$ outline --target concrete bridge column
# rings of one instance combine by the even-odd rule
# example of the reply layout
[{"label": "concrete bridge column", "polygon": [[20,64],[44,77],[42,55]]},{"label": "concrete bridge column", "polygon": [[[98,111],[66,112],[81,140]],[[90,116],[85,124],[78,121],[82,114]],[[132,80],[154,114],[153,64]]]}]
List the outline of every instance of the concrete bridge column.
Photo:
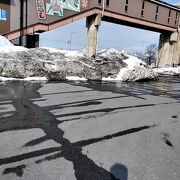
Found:
[{"label": "concrete bridge column", "polygon": [[[14,45],[27,47],[28,48],[34,48],[39,47],[39,35],[37,34],[33,34],[35,35],[26,35],[10,41],[14,44]],[[21,41],[19,41],[19,38],[21,38]]]},{"label": "concrete bridge column", "polygon": [[87,17],[86,23],[87,31],[87,43],[86,54],[88,57],[92,57],[96,55],[97,38],[98,34],[98,29],[101,23],[101,15],[94,15]]},{"label": "concrete bridge column", "polygon": [[162,33],[160,36],[159,47],[158,54],[157,67],[163,67],[176,65],[180,63],[180,32],[175,32],[171,34],[169,33]]},{"label": "concrete bridge column", "polygon": [[39,35],[37,34],[33,34],[35,35],[27,35],[26,43],[26,47],[29,48],[34,48],[39,47]]}]

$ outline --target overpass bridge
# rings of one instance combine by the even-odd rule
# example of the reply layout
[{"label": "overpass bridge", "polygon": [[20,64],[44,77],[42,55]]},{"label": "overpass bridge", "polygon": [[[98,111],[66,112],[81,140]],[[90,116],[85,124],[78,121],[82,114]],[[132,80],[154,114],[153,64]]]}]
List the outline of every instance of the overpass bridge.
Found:
[{"label": "overpass bridge", "polygon": [[30,47],[35,47],[38,43],[38,35],[35,33],[42,33],[81,19],[87,18],[86,24],[87,30],[87,50],[86,52],[87,56],[91,57],[96,55],[96,46],[99,26],[101,25],[101,21],[105,21],[153,31],[161,33],[160,37],[158,59],[157,64],[160,68],[166,65],[179,64],[180,62],[180,36],[179,32],[180,26],[180,9],[177,7],[158,0],[0,0],[0,34],[11,40],[18,39],[18,44]]}]

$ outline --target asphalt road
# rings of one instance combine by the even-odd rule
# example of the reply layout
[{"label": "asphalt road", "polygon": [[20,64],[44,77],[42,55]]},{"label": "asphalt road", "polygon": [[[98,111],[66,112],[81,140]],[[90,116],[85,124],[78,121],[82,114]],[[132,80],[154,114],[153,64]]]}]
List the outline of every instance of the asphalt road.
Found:
[{"label": "asphalt road", "polygon": [[162,77],[159,81],[149,82],[119,83],[113,82],[52,82],[47,84],[10,82],[0,84],[0,180],[90,180],[180,180],[180,174],[180,77]]}]

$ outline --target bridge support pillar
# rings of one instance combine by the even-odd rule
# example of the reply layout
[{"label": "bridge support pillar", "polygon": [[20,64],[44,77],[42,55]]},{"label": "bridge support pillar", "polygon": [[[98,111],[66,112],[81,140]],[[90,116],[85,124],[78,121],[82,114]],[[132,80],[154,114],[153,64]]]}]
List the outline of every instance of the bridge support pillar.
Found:
[{"label": "bridge support pillar", "polygon": [[35,35],[27,35],[26,43],[26,47],[29,48],[34,48],[39,47],[39,35],[37,34]]},{"label": "bridge support pillar", "polygon": [[26,35],[10,41],[15,45],[22,46],[29,48],[34,48],[39,47],[39,35],[37,34],[35,35]]},{"label": "bridge support pillar", "polygon": [[96,54],[97,39],[98,33],[98,29],[101,23],[101,15],[94,15],[87,17],[86,23],[87,31],[87,42],[86,55],[89,57],[94,57]]},{"label": "bridge support pillar", "polygon": [[156,66],[159,67],[165,67],[177,65],[180,63],[180,32],[175,32],[171,34],[167,33],[162,33],[160,36],[159,46],[158,55]]}]

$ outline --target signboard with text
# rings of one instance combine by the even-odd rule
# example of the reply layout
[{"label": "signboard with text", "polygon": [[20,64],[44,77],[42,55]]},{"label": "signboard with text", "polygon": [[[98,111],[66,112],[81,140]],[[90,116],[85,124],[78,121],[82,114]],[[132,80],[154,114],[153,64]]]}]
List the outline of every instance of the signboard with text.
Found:
[{"label": "signboard with text", "polygon": [[56,14],[59,16],[64,16],[64,10],[68,10],[73,11],[80,12],[80,0],[50,0],[50,2],[48,3],[46,3],[46,14],[49,15],[54,16]]},{"label": "signboard with text", "polygon": [[8,17],[8,13],[7,10],[3,9],[0,9],[0,20],[7,21]]},{"label": "signboard with text", "polygon": [[46,9],[44,0],[36,0],[36,4],[37,12],[38,19],[46,19]]}]

